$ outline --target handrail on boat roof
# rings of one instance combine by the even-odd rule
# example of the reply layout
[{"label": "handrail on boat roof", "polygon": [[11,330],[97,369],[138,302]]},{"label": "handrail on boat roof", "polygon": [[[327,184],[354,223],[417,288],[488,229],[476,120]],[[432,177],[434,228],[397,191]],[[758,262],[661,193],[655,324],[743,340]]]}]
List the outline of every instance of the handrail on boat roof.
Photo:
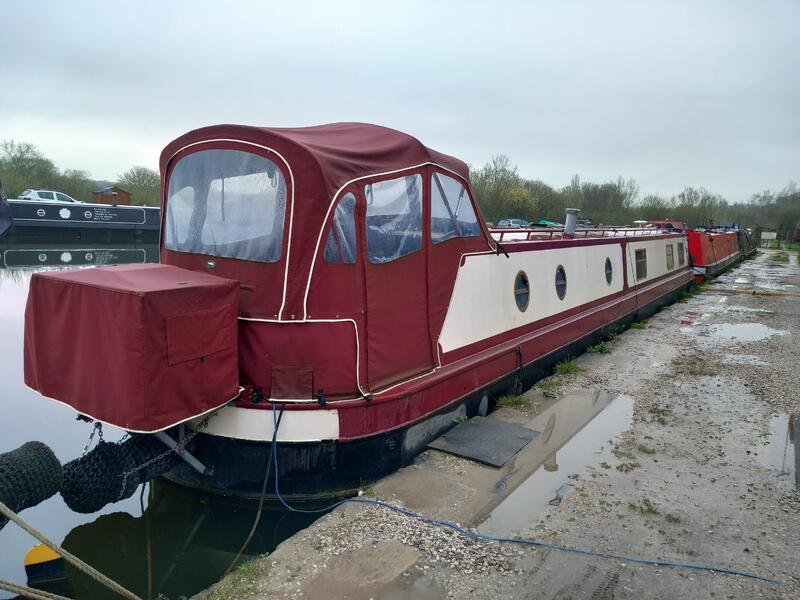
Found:
[{"label": "handrail on boat roof", "polygon": [[[510,242],[523,241],[538,241],[564,238],[564,227],[532,228],[504,228],[490,227],[489,231],[493,238],[498,242],[506,241]],[[657,235],[674,232],[676,230],[657,228],[612,227],[601,227],[577,228],[572,238],[585,237],[629,237]],[[525,237],[517,237],[524,234]]]}]

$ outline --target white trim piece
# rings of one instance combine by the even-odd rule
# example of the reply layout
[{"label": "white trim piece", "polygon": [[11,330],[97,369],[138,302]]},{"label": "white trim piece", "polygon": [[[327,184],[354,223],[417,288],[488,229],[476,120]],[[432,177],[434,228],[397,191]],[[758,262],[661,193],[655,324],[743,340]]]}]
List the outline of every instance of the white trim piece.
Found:
[{"label": "white trim piece", "polygon": [[[293,224],[293,218],[295,199],[295,182],[292,169],[285,157],[273,148],[264,145],[246,141],[228,138],[213,138],[192,143],[182,147],[170,156],[167,162],[168,166],[176,155],[186,149],[195,146],[218,142],[228,142],[260,148],[273,153],[282,160],[290,176],[291,188],[287,250],[285,261],[284,277],[282,297],[282,302],[278,314],[278,319],[281,319],[286,300],[288,278],[289,262],[291,251]],[[164,195],[163,202],[165,210],[162,211],[159,231],[163,230],[163,221],[166,215],[166,208],[167,200],[166,196],[168,192],[165,179]]]},{"label": "white trim piece", "polygon": [[[273,411],[268,409],[257,409],[228,406],[222,408],[208,419],[208,425],[200,430],[202,433],[224,437],[264,442],[271,441],[274,430],[274,418]],[[315,410],[288,410],[283,413],[277,437],[278,442],[318,442],[324,440],[335,440],[339,438],[339,418],[337,409],[321,409]],[[201,418],[189,424],[190,427],[199,423]]]},{"label": "white trim piece", "polygon": [[[468,191],[469,189],[469,181],[458,173],[433,161],[427,161],[422,163],[393,170],[379,173],[375,173],[354,178],[344,183],[336,192],[333,197],[325,214],[320,230],[313,254],[303,301],[303,319],[305,319],[307,312],[307,302],[316,261],[322,238],[325,232],[325,225],[334,206],[343,190],[350,185],[362,180],[390,175],[427,166],[434,166],[455,175],[458,179],[465,183]],[[475,203],[475,199],[470,195],[470,200]],[[487,243],[491,250],[491,244]]]},{"label": "white trim piece", "polygon": [[97,418],[87,413],[80,411],[73,406],[63,401],[47,396],[25,384],[26,387],[43,398],[60,404],[68,408],[81,415],[83,415],[93,420],[114,428],[133,433],[150,434],[166,430],[172,427],[195,420],[200,421],[206,416],[215,411],[220,409],[238,398],[241,388],[237,395],[225,401],[219,405],[207,410],[199,415],[194,415],[175,422],[163,428],[156,430],[139,430],[122,427]]}]

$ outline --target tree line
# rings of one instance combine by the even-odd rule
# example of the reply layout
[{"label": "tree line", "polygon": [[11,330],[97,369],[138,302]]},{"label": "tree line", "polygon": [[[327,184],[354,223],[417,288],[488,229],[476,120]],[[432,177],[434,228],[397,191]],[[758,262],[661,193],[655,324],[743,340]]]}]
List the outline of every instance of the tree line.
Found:
[{"label": "tree line", "polygon": [[92,179],[87,171],[74,169],[59,169],[52,160],[44,156],[33,144],[5,140],[0,143],[0,179],[9,198],[17,198],[25,189],[50,189],[62,192],[78,200],[91,202],[93,192],[108,186],[115,184],[132,194],[131,203],[142,205],[159,205],[159,172],[140,166],[135,166],[118,176],[115,182]]},{"label": "tree line", "polygon": [[[581,218],[590,218],[595,225],[630,225],[637,219],[652,220],[671,219],[685,222],[691,226],[732,223],[791,231],[800,225],[800,191],[793,181],[779,191],[766,191],[754,194],[749,201],[730,203],[720,195],[703,188],[686,187],[678,194],[669,198],[652,194],[641,196],[638,184],[632,179],[619,178],[603,183],[584,182],[576,174],[568,186],[557,189],[539,180],[523,178],[508,156],[500,154],[481,167],[471,169],[471,179],[476,198],[487,220],[495,222],[504,218],[516,218],[532,221],[544,219],[562,223],[567,206],[582,210]],[[7,140],[0,143],[0,177],[9,198],[14,198],[27,188],[55,189],[82,201],[91,201],[93,191],[114,183],[131,192],[133,204],[159,205],[159,172],[140,166],[135,166],[119,175],[116,182],[92,180],[86,171],[71,169],[61,170],[31,144]]]},{"label": "tree line", "polygon": [[557,189],[541,181],[522,177],[508,156],[500,154],[481,167],[471,169],[471,178],[476,197],[487,220],[495,222],[504,218],[517,218],[529,221],[548,220],[558,222],[564,222],[565,209],[569,207],[581,209],[581,218],[589,218],[594,225],[630,225],[636,220],[678,220],[694,226],[735,223],[748,227],[772,228],[784,231],[794,231],[800,224],[800,190],[793,181],[779,191],[766,191],[752,195],[749,201],[730,203],[723,197],[704,188],[686,187],[678,194],[668,198],[654,194],[640,195],[639,185],[632,179],[619,178],[603,183],[584,182],[576,174],[568,186]]}]

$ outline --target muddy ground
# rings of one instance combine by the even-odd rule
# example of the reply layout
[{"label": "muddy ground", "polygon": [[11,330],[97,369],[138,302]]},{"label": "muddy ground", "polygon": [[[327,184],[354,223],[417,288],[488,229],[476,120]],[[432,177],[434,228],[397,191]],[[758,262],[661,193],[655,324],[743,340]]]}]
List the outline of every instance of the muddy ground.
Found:
[{"label": "muddy ground", "polygon": [[[800,598],[800,500],[791,463],[794,450],[784,431],[788,415],[800,413],[800,273],[796,255],[767,251],[725,274],[699,294],[653,315],[641,329],[630,329],[602,347],[575,360],[581,371],[554,376],[524,394],[528,401],[504,410],[507,420],[536,423],[536,416],[577,391],[595,390],[632,398],[632,413],[621,432],[610,431],[602,447],[585,447],[586,469],[555,469],[566,485],[561,501],[543,510],[531,501],[529,514],[517,514],[517,527],[507,533],[530,539],[631,556],[710,565],[751,572],[783,581],[777,585],[729,575],[637,564],[517,545],[479,542],[380,508],[349,505],[337,510],[282,544],[273,554],[249,563],[208,593],[208,598],[421,598],[639,599],[647,598]],[[493,476],[486,467],[430,450],[412,466],[388,478],[366,493],[475,527],[486,514],[478,505],[492,492],[480,489]],[[770,295],[745,293],[754,289]]]}]

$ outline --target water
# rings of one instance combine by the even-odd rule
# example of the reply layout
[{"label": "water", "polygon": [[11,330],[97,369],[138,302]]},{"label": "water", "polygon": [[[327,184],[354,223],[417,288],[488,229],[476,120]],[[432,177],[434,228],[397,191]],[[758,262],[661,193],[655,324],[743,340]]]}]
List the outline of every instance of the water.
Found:
[{"label": "water", "polygon": [[515,457],[517,470],[532,466],[533,472],[514,491],[495,507],[479,527],[480,532],[496,535],[511,535],[527,528],[543,511],[560,502],[580,478],[591,476],[592,472],[612,467],[618,462],[611,452],[614,438],[629,428],[633,413],[633,399],[627,396],[610,396],[598,390],[586,393],[571,394],[540,415],[530,427],[543,432]]},{"label": "water", "polygon": [[769,433],[766,444],[757,448],[756,458],[760,464],[777,472],[780,480],[788,482],[800,490],[800,472],[797,462],[800,457],[800,445],[798,445],[798,435],[800,435],[800,414],[790,415],[778,414],[771,417],[769,425]]},{"label": "water", "polygon": [[748,342],[765,340],[775,335],[787,335],[789,331],[777,330],[759,323],[738,323],[736,324],[715,324],[709,326],[709,335],[713,338],[723,340],[734,340]]},{"label": "water", "polygon": [[[190,596],[218,580],[230,564],[254,522],[254,506],[230,504],[155,481],[144,492],[88,515],[72,513],[58,494],[35,507],[23,510],[21,516],[44,534],[144,598],[152,598],[161,592],[173,600],[181,595]],[[22,356],[24,311],[29,281],[35,267],[49,269],[80,265],[155,261],[158,257],[158,245],[115,244],[109,245],[64,243],[50,246],[31,240],[23,244],[0,244],[0,383],[2,387],[3,417],[0,427],[0,452],[11,451],[30,439],[45,442],[63,464],[79,456],[93,426],[76,419],[74,410],[46,399],[24,386]],[[273,550],[277,544],[312,521],[309,517],[284,513],[265,513],[244,558]],[[11,522],[0,531],[0,579],[26,584],[23,556],[36,541]],[[68,566],[66,573],[68,596],[82,599],[116,597]],[[104,431],[106,441],[116,441],[123,433],[107,426]],[[11,598],[8,593],[0,591],[0,599]]]}]

